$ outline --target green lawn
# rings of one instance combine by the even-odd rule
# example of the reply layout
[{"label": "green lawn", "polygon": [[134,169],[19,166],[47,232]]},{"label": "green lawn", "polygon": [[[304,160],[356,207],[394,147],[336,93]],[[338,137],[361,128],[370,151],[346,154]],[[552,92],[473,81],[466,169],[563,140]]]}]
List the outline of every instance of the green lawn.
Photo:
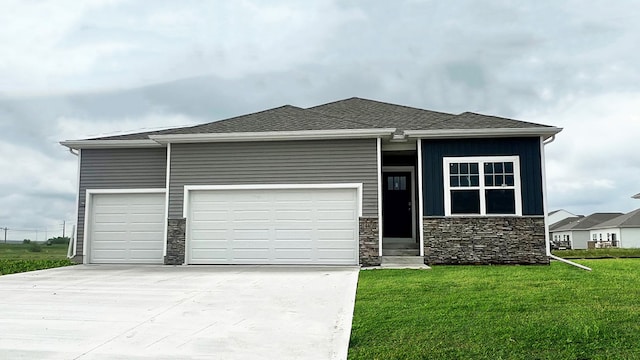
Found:
[{"label": "green lawn", "polygon": [[13,260],[20,259],[66,259],[68,244],[56,244],[49,246],[40,243],[41,252],[33,252],[29,250],[31,245],[32,244],[8,244],[0,243],[0,259],[9,259]]},{"label": "green lawn", "polygon": [[607,259],[603,260],[581,260],[580,263],[593,268],[592,273],[555,261],[549,266],[438,266],[430,270],[368,270],[360,272],[348,359],[640,359],[640,259]]},{"label": "green lawn", "polygon": [[636,248],[625,249],[619,248],[597,248],[599,249],[577,250],[553,250],[552,253],[557,256],[569,259],[582,259],[605,258],[640,258],[640,249]]},{"label": "green lawn", "polygon": [[67,259],[67,244],[55,244],[50,246],[42,245],[39,252],[30,251],[32,244],[8,244],[0,243],[0,275],[58,267],[63,266],[74,265],[71,261]]}]

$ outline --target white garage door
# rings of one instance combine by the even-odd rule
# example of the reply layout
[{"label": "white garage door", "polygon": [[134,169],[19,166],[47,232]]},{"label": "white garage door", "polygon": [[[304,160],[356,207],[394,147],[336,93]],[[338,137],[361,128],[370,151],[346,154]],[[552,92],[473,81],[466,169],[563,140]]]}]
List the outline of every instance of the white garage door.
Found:
[{"label": "white garage door", "polygon": [[164,224],[164,213],[165,195],[161,193],[129,193],[127,194],[93,194],[91,200],[90,227],[89,240],[89,263],[122,263],[163,264]]},{"label": "white garage door", "polygon": [[191,264],[311,264],[356,265],[358,261],[358,231],[357,193],[355,189],[326,189],[197,190],[190,191],[189,202],[187,261]]}]

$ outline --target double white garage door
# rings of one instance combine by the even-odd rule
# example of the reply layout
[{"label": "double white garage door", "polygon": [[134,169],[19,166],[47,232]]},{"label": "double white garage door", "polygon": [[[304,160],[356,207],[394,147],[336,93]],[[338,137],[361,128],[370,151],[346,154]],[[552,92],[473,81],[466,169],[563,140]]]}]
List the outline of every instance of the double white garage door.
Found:
[{"label": "double white garage door", "polygon": [[[187,235],[185,261],[189,264],[301,264],[354,265],[358,263],[358,198],[356,188],[321,188],[317,189],[245,189],[223,190],[190,190],[187,199]],[[162,263],[164,243],[164,194],[95,194],[93,198],[92,219],[90,236],[89,261],[95,263]]]}]

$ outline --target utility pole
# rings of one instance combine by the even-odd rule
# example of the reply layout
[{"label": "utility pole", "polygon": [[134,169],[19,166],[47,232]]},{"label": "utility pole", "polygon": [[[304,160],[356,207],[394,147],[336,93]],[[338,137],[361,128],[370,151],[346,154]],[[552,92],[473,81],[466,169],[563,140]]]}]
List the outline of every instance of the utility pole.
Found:
[{"label": "utility pole", "polygon": [[63,220],[63,225],[62,223],[63,227],[63,231],[62,236],[64,239],[65,235],[65,226],[66,220]]},{"label": "utility pole", "polygon": [[[7,241],[7,232],[8,228],[6,227],[3,228],[4,232],[4,242],[6,245]],[[1,227],[0,229],[2,229]]]}]

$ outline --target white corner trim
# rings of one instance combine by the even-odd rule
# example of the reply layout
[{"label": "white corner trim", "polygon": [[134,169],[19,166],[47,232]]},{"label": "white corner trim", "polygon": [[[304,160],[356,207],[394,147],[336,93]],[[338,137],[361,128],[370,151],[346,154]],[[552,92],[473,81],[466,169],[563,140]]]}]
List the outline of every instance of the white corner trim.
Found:
[{"label": "white corner trim", "polygon": [[138,140],[69,140],[60,142],[60,144],[71,149],[91,149],[110,148],[155,147],[162,147],[163,145],[155,141],[148,139],[142,139]]},{"label": "white corner trim", "polygon": [[423,193],[423,178],[422,169],[423,165],[422,160],[422,143],[421,139],[418,139],[417,144],[417,160],[418,164],[417,167],[418,175],[417,173],[418,183],[418,207],[419,227],[418,225],[419,232],[420,252],[420,256],[424,256],[424,221],[423,219],[424,215],[423,202],[424,204]]},{"label": "white corner trim", "polygon": [[[543,204],[544,222],[545,228],[545,238],[546,254],[551,257],[550,244],[549,230],[548,215],[547,192],[546,183],[546,175],[545,152],[545,146],[544,139],[541,135],[540,140],[541,171],[542,182]],[[573,237],[571,237],[571,243],[573,246]]]},{"label": "white corner trim", "polygon": [[[77,255],[78,233],[79,232],[78,221],[80,194],[80,181],[81,165],[81,161],[82,151],[78,148],[77,161],[77,180],[76,184],[77,188],[76,197],[76,208],[75,217],[74,221],[76,225],[75,228],[73,250],[71,257],[73,258]],[[86,208],[85,213],[86,215]]]},{"label": "white corner trim", "polygon": [[165,222],[164,231],[163,257],[167,255],[168,239],[168,224],[169,204],[170,182],[171,153],[171,143],[168,143],[167,146],[166,171],[165,199],[165,209],[164,224]]},{"label": "white corner trim", "polygon": [[298,184],[253,184],[231,185],[184,185],[183,206],[183,217],[188,218],[188,212],[189,194],[191,191],[206,190],[284,190],[307,189],[355,189],[357,198],[357,216],[361,218],[363,210],[363,183],[322,183]]},{"label": "white corner trim", "polygon": [[382,198],[382,145],[381,140],[379,137],[376,144],[377,158],[377,183],[378,217],[378,235],[379,255],[381,258],[383,252],[382,248],[383,244],[383,233]]},{"label": "white corner trim", "polygon": [[410,138],[469,138],[492,137],[534,136],[545,136],[546,139],[562,131],[562,128],[552,127],[544,127],[542,128],[495,128],[473,129],[449,129],[427,130],[408,130],[404,131],[405,135]]},{"label": "white corner trim", "polygon": [[382,136],[390,136],[395,132],[396,128],[381,128],[379,129],[346,129],[324,130],[284,131],[258,132],[211,133],[189,134],[149,135],[150,139],[160,144],[165,144],[169,142],[176,143],[220,142],[257,141],[299,140],[343,139],[366,138],[370,138]]}]

